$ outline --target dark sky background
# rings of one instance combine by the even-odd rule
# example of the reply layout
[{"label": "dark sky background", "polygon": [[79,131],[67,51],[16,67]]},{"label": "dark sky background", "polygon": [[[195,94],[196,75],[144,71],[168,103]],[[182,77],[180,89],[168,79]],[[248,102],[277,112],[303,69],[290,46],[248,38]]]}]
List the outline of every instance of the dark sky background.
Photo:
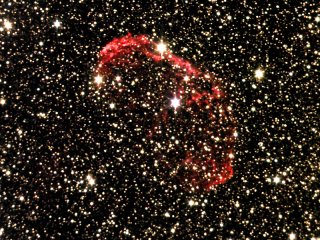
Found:
[{"label": "dark sky background", "polygon": [[[202,1],[135,1],[1,1],[0,12],[0,239],[292,239],[320,239],[320,212],[319,109],[320,7],[318,1]],[[232,107],[237,124],[233,178],[209,191],[191,191],[181,186],[172,189],[173,183],[161,173],[156,184],[141,175],[141,171],[152,169],[153,164],[141,166],[125,160],[120,163],[109,154],[113,144],[104,137],[110,132],[105,108],[109,104],[96,96],[92,87],[100,50],[112,40],[129,34],[136,35],[144,34],[157,42],[162,40],[172,52],[201,69],[213,72],[224,80],[221,84]],[[257,70],[261,70],[262,77],[257,77]]]}]

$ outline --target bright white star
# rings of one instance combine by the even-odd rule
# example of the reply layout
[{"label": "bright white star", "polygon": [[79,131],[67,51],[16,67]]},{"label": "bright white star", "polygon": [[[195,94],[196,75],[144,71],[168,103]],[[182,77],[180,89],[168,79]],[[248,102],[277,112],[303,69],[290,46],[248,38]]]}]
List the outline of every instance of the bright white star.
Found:
[{"label": "bright white star", "polygon": [[277,184],[280,183],[280,179],[277,175],[276,177],[274,177],[273,181],[275,181],[273,182]]},{"label": "bright white star", "polygon": [[165,45],[163,42],[160,42],[157,46],[157,51],[161,54],[163,54],[167,49],[166,43]]},{"label": "bright white star", "polygon": [[98,85],[102,83],[103,79],[102,76],[98,75],[97,75],[94,80],[97,85],[98,83]]},{"label": "bright white star", "polygon": [[58,20],[57,19],[54,23],[54,27],[59,28],[61,26],[61,22]]},{"label": "bright white star", "polygon": [[4,27],[8,30],[10,30],[12,27],[12,23],[7,20],[4,20]]},{"label": "bright white star", "polygon": [[176,98],[178,97],[173,97],[175,98],[171,99],[171,106],[175,108],[175,109],[180,106],[180,99]]},{"label": "bright white star", "polygon": [[289,239],[292,240],[296,239],[296,234],[292,233],[289,234]]},{"label": "bright white star", "polygon": [[262,79],[264,76],[264,71],[260,69],[256,69],[258,70],[255,70],[255,77],[258,79]]},{"label": "bright white star", "polygon": [[5,105],[6,101],[4,98],[1,98],[0,100],[0,104],[3,105]]}]

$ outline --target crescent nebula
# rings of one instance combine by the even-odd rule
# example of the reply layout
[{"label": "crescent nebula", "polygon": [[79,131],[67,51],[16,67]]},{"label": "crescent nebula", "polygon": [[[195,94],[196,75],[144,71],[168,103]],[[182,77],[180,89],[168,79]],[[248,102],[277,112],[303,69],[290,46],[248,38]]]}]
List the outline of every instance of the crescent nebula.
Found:
[{"label": "crescent nebula", "polygon": [[179,183],[188,189],[197,190],[210,190],[216,185],[223,184],[233,176],[233,170],[232,163],[234,159],[233,151],[236,135],[235,120],[225,95],[221,88],[221,80],[208,71],[203,71],[194,66],[189,62],[177,56],[167,49],[165,44],[153,42],[145,35],[133,36],[129,34],[123,37],[114,39],[100,51],[100,57],[96,72],[95,88],[109,112],[107,121],[111,121],[108,128],[116,131],[121,140],[110,139],[115,150],[112,152],[114,159],[118,156],[126,156],[127,161],[147,164],[149,171],[161,176],[161,171],[167,171],[166,178],[178,179]]}]

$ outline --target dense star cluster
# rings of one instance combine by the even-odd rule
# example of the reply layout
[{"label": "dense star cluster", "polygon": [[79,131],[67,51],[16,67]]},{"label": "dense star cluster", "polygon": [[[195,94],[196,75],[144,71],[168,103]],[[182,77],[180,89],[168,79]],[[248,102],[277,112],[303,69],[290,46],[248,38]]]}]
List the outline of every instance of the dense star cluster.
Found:
[{"label": "dense star cluster", "polygon": [[320,239],[320,118],[319,77],[320,9],[318,1],[197,1],[193,0],[157,1],[93,1],[0,1],[0,239],[291,239]]}]

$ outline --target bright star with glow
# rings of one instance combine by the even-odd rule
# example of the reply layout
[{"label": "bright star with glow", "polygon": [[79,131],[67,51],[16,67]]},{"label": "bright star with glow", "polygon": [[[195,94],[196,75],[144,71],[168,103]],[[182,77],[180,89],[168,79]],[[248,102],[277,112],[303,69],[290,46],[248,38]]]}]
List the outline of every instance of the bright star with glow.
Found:
[{"label": "bright star with glow", "polygon": [[259,68],[256,70],[255,71],[255,78],[257,78],[259,80],[263,78],[264,76],[264,71]]},{"label": "bright star with glow", "polygon": [[103,80],[102,76],[98,75],[97,75],[94,80],[95,83],[99,85],[100,84],[101,84]]},{"label": "bright star with glow", "polygon": [[289,239],[292,240],[296,239],[296,234],[292,233],[289,234]]},{"label": "bright star with glow", "polygon": [[180,105],[180,99],[177,98],[177,97],[173,97],[175,98],[171,99],[171,106],[175,108],[175,109],[179,107]]},{"label": "bright star with glow", "polygon": [[110,103],[109,107],[112,109],[116,108],[115,107],[115,104],[114,103]]},{"label": "bright star with glow", "polygon": [[189,76],[185,76],[184,78],[184,82],[185,80],[186,82],[190,80],[190,77]]},{"label": "bright star with glow", "polygon": [[166,43],[165,45],[163,42],[160,42],[157,46],[157,51],[161,54],[163,54],[167,49]]},{"label": "bright star with glow", "polygon": [[61,22],[58,20],[57,19],[54,23],[54,27],[59,28],[61,26]]},{"label": "bright star with glow", "polygon": [[277,184],[280,183],[280,179],[277,175],[276,177],[274,177],[273,181],[275,181],[273,182]]},{"label": "bright star with glow", "polygon": [[8,30],[10,30],[12,27],[12,23],[7,20],[4,20],[4,27]]}]

